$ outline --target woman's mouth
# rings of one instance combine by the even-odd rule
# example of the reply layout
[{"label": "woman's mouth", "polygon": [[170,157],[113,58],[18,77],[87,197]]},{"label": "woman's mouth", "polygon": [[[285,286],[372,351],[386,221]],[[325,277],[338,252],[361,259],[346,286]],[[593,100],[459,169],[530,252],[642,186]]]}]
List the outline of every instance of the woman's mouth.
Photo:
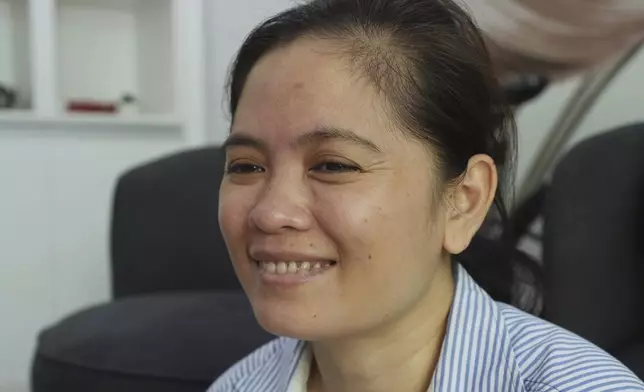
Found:
[{"label": "woman's mouth", "polygon": [[337,265],[335,261],[328,260],[312,261],[299,261],[295,260],[283,261],[263,261],[255,260],[256,264],[263,278],[272,283],[302,283],[316,276],[323,274]]}]

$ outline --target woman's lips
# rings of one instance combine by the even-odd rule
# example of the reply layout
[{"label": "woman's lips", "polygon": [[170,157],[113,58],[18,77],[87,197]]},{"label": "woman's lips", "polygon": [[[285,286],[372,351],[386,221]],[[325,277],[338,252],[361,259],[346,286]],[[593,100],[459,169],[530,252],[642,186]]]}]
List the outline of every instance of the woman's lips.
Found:
[{"label": "woman's lips", "polygon": [[256,260],[256,264],[264,281],[268,283],[279,284],[293,284],[304,283],[312,279],[325,273],[336,266],[337,262],[329,260],[309,261],[288,260],[282,261],[264,261]]}]

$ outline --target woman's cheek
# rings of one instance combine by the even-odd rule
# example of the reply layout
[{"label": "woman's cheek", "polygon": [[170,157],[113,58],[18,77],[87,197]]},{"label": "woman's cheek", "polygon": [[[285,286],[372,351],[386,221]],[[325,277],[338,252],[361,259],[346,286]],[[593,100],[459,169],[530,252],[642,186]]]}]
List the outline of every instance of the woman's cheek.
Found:
[{"label": "woman's cheek", "polygon": [[323,231],[333,240],[340,249],[341,253],[368,253],[374,242],[378,240],[378,233],[382,233],[384,228],[386,228],[385,215],[382,207],[368,198],[369,192],[362,192],[356,195],[352,194],[340,193],[328,196],[324,199],[316,201],[314,214]]},{"label": "woman's cheek", "polygon": [[219,224],[223,235],[227,242],[231,239],[240,236],[243,232],[248,218],[249,204],[248,196],[243,191],[231,189],[231,187],[226,185],[222,185],[219,200]]}]

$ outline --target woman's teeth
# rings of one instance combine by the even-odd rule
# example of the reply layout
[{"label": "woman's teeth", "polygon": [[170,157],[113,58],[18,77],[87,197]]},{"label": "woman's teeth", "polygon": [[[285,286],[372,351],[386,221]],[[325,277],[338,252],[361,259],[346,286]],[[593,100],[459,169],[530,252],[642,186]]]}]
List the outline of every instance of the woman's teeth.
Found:
[{"label": "woman's teeth", "polygon": [[259,261],[258,263],[261,270],[265,273],[282,275],[304,273],[321,271],[333,265],[333,263],[329,261],[320,261],[316,262],[302,261],[289,261],[269,262]]}]

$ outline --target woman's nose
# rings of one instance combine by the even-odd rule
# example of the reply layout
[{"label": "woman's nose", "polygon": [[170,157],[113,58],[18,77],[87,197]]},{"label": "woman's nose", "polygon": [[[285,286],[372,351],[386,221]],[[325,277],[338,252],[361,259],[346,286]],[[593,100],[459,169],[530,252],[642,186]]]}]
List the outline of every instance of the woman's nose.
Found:
[{"label": "woman's nose", "polygon": [[285,184],[284,181],[274,181],[267,185],[249,215],[249,224],[266,233],[274,234],[289,230],[297,230],[302,231],[306,230],[310,227],[313,220],[310,211],[307,206],[305,190],[296,185],[290,184]]}]

